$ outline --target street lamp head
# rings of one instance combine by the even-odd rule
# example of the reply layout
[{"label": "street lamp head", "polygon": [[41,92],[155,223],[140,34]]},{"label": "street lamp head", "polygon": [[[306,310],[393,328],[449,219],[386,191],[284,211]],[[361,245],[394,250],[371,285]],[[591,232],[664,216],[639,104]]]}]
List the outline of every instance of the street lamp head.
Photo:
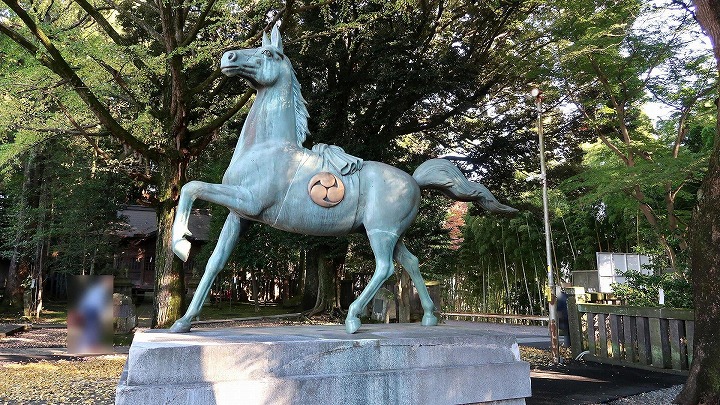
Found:
[{"label": "street lamp head", "polygon": [[538,88],[536,87],[531,90],[531,96],[535,98],[539,97],[542,93],[542,91]]}]

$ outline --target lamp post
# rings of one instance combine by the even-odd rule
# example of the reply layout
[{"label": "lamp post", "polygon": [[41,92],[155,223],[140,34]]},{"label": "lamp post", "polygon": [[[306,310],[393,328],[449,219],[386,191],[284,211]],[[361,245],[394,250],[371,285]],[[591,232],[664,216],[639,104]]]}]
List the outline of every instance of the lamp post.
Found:
[{"label": "lamp post", "polygon": [[553,361],[556,365],[560,362],[556,305],[556,295],[554,279],[552,267],[551,242],[548,201],[547,181],[545,159],[545,154],[543,130],[542,119],[542,91],[538,88],[533,88],[531,94],[534,99],[537,112],[537,130],[539,139],[540,161],[543,202],[547,271],[549,295],[548,305],[550,345]]}]

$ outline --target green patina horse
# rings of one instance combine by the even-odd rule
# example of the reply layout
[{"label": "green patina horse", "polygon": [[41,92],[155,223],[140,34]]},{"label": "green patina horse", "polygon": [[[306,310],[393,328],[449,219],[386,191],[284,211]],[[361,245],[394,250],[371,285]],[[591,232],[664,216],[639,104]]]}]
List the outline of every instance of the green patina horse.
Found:
[{"label": "green patina horse", "polygon": [[200,199],[223,205],[230,210],[217,243],[186,314],[171,327],[172,332],[189,332],[191,319],[197,315],[215,277],[224,266],[235,244],[254,221],[292,232],[323,236],[336,236],[354,232],[366,232],[375,257],[376,267],[372,278],[360,295],[350,306],[345,322],[347,333],[354,333],[361,325],[358,317],[381,286],[394,272],[393,260],[398,261],[409,274],[418,291],[424,312],[422,325],[436,325],[435,309],[420,272],[417,259],[405,246],[402,237],[415,218],[418,211],[422,188],[437,189],[455,200],[475,202],[485,209],[494,212],[513,212],[517,210],[498,202],[483,185],[468,181],[452,163],[443,159],[432,159],[419,166],[412,176],[396,168],[379,162],[363,161],[347,154],[336,146],[318,145],[310,151],[302,146],[308,132],[307,122],[308,114],[292,65],[284,54],[280,33],[275,26],[269,39],[265,34],[260,48],[227,51],[222,57],[220,67],[225,76],[241,76],[257,91],[256,98],[243,127],[234,153],[221,185],[192,181],[182,188],[172,232],[173,250],[183,261],[187,260],[190,248],[188,221],[194,199]]}]

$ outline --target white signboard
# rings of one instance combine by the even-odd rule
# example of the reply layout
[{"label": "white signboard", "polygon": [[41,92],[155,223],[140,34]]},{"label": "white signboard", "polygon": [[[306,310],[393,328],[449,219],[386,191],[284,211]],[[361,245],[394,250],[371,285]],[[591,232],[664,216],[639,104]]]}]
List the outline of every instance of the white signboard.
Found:
[{"label": "white signboard", "polygon": [[612,292],[611,284],[615,282],[622,283],[626,281],[624,277],[618,275],[617,273],[629,270],[635,270],[647,275],[652,274],[652,270],[644,268],[642,266],[651,264],[651,259],[649,256],[632,253],[624,253],[596,252],[597,266],[598,271],[600,292],[604,292],[608,293]]}]

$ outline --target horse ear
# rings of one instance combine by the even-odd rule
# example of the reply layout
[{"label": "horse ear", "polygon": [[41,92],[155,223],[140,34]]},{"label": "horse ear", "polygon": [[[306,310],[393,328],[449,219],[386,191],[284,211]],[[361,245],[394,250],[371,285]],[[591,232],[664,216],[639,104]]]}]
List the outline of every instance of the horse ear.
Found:
[{"label": "horse ear", "polygon": [[282,52],[283,52],[283,48],[281,36],[277,25],[275,25],[272,30],[271,33],[271,43],[276,47]]},{"label": "horse ear", "polygon": [[271,45],[271,43],[270,39],[265,31],[263,31],[262,38],[262,47],[263,47]]}]

